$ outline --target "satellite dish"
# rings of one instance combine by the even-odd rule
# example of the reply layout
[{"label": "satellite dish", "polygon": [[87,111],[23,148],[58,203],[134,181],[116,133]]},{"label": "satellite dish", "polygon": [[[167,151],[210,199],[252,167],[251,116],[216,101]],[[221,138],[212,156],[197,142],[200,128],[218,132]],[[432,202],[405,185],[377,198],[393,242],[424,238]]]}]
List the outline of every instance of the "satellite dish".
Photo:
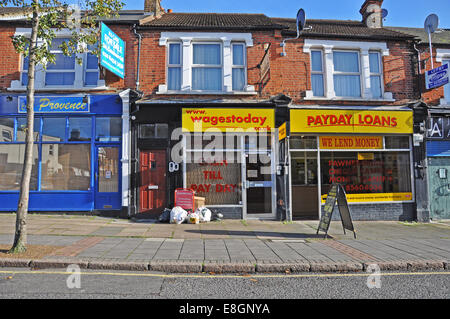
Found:
[{"label": "satellite dish", "polygon": [[300,8],[297,14],[297,34],[304,29],[306,21],[306,15],[304,10]]},{"label": "satellite dish", "polygon": [[424,24],[425,30],[429,33],[433,33],[437,30],[439,23],[439,19],[437,15],[435,14],[430,14],[426,19]]},{"label": "satellite dish", "polygon": [[382,9],[382,19],[385,19],[388,15],[388,10],[386,9]]}]

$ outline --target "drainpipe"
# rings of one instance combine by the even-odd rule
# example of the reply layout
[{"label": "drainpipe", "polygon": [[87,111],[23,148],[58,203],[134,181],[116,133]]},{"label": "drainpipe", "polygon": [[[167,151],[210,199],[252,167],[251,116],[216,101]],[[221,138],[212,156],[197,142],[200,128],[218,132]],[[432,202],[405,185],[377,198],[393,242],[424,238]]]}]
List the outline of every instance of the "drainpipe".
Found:
[{"label": "drainpipe", "polygon": [[418,57],[418,73],[419,71],[417,78],[419,92],[420,96],[420,100],[422,100],[422,88],[420,78],[421,80],[421,70],[422,72],[421,63],[421,54],[419,49],[417,49],[416,44],[419,44],[415,42],[413,44],[414,49],[417,51]]},{"label": "drainpipe", "polygon": [[133,31],[136,37],[138,37],[138,48],[137,67],[137,75],[136,86],[136,90],[139,91],[140,83],[140,63],[141,47],[142,35],[136,32],[136,23],[133,27]]}]

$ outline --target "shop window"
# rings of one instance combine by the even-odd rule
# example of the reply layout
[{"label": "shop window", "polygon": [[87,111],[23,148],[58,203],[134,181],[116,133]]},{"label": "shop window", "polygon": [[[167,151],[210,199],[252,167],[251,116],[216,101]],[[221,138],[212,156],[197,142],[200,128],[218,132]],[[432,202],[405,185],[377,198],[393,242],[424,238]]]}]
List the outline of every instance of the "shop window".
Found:
[{"label": "shop window", "polygon": [[318,173],[317,156],[317,152],[291,152],[292,182],[292,186],[317,185],[318,183]]},{"label": "shop window", "polygon": [[290,149],[317,149],[317,137],[313,136],[292,136],[289,141],[290,143]]},{"label": "shop window", "polygon": [[323,62],[322,51],[314,50],[311,53],[311,84],[314,96],[322,97],[325,96],[324,83],[324,73]]},{"label": "shop window", "polygon": [[168,124],[141,124],[140,127],[139,133],[139,137],[143,139],[154,139],[152,138],[160,139],[164,139],[168,138]]},{"label": "shop window", "polygon": [[42,176],[41,189],[47,191],[65,191],[74,190],[85,191],[90,190],[91,170],[90,144],[42,144]]},{"label": "shop window", "polygon": [[343,185],[347,194],[392,193],[412,193],[411,179],[410,152],[370,152],[362,154],[357,152],[321,152],[320,156],[322,180],[322,195],[327,194],[330,188],[333,183],[339,183]]},{"label": "shop window", "polygon": [[341,97],[361,97],[361,78],[359,60],[359,52],[333,51],[334,79],[334,84],[335,92],[336,96]]},{"label": "shop window", "polygon": [[66,131],[66,118],[43,118],[43,133],[42,141],[45,142],[60,142],[65,141]]},{"label": "shop window", "polygon": [[0,142],[12,142],[14,139],[14,118],[0,118],[0,132],[1,130]]},{"label": "shop window", "polygon": [[181,76],[182,72],[181,51],[181,43],[170,43],[169,46],[169,52],[168,75],[168,90],[181,90]]},{"label": "shop window", "polygon": [[105,142],[115,142],[120,141],[122,133],[122,122],[121,118],[96,118],[96,141]]},{"label": "shop window", "polygon": [[369,54],[370,68],[370,75],[371,89],[372,97],[375,98],[382,98],[382,76],[381,65],[380,61],[381,61],[380,53],[376,52],[370,52]]},{"label": "shop window", "polygon": [[192,90],[213,91],[222,91],[222,63],[221,44],[193,44],[193,53],[192,76]]},{"label": "shop window", "polygon": [[[20,189],[20,185],[23,169],[25,150],[25,144],[0,144],[0,191],[16,191]],[[37,171],[38,163],[38,149],[37,145],[33,145],[33,157],[32,170],[30,184],[30,190],[34,191],[37,190],[38,169]]]},{"label": "shop window", "polygon": [[244,44],[233,44],[232,47],[233,60],[232,73],[232,87],[233,91],[243,91],[246,83],[245,53],[245,48]]},{"label": "shop window", "polygon": [[92,119],[90,118],[69,118],[69,140],[70,142],[77,141],[91,141],[92,129]]},{"label": "shop window", "polygon": [[409,137],[407,136],[386,136],[385,139],[385,148],[388,149],[410,149]]},{"label": "shop window", "polygon": [[[27,119],[25,118],[18,118],[17,121],[17,134],[16,141],[19,142],[25,142],[26,135]],[[39,141],[40,123],[40,119],[36,118],[35,120],[34,118],[34,125],[33,129],[34,133],[34,138],[33,138],[35,142]]]},{"label": "shop window", "polygon": [[[240,205],[242,200],[241,183],[241,163],[224,160],[211,163],[204,161],[200,163],[190,163],[186,164],[186,181],[187,187],[193,189],[197,196],[205,197],[205,204],[213,206],[216,205]],[[237,159],[240,155],[235,153],[230,156]],[[228,156],[224,154],[224,159]]]}]

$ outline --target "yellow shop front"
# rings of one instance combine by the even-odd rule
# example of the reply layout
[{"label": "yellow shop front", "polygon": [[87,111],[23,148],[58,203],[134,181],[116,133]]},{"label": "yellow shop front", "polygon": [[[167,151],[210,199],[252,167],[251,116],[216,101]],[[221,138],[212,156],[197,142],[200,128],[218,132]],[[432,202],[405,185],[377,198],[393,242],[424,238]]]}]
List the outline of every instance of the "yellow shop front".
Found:
[{"label": "yellow shop front", "polygon": [[353,218],[359,220],[382,220],[401,219],[405,216],[412,213],[414,200],[412,154],[413,112],[408,108],[397,107],[390,110],[383,108],[356,107],[352,109],[333,109],[291,108],[290,114],[289,159],[290,167],[289,182],[290,186],[289,207],[290,216],[294,219],[307,219],[316,220],[320,218],[322,207],[332,184],[342,184],[346,192],[348,201],[351,206]]}]

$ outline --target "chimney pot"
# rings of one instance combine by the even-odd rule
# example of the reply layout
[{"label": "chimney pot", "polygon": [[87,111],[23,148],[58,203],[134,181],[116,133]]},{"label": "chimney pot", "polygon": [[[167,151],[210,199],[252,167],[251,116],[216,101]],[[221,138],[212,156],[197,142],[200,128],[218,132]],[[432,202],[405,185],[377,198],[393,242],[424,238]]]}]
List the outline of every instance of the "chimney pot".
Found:
[{"label": "chimney pot", "polygon": [[147,14],[154,14],[155,16],[160,14],[163,13],[163,9],[161,6],[161,0],[145,0],[144,5],[144,13]]},{"label": "chimney pot", "polygon": [[362,16],[362,21],[367,27],[372,28],[382,28],[383,26],[382,12],[381,11],[382,5],[384,0],[365,0],[360,10],[360,12]]}]

